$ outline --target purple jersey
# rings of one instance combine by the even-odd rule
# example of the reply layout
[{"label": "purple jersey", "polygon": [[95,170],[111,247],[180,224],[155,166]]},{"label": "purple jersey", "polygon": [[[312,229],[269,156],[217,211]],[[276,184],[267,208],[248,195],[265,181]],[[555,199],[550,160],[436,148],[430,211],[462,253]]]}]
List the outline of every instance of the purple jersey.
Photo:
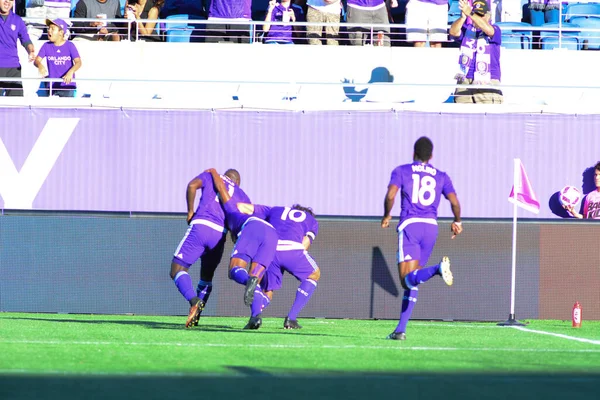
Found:
[{"label": "purple jersey", "polygon": [[[43,44],[37,56],[41,58],[46,58],[47,60],[49,78],[61,78],[73,67],[75,58],[81,58],[74,43],[67,40],[63,45],[59,46],[51,42],[47,42]],[[53,82],[52,87],[56,89],[76,89],[76,84],[72,81],[69,85],[63,82]],[[75,79],[75,75],[73,75],[73,79]]]},{"label": "purple jersey", "polygon": [[213,0],[210,5],[209,12],[209,18],[238,19],[251,20],[252,2],[251,0]]},{"label": "purple jersey", "polygon": [[[219,198],[215,190],[211,173],[204,172],[196,177],[202,181],[202,195],[192,221],[200,219],[212,222],[221,227],[225,227],[225,214],[219,200]],[[234,183],[226,176],[221,176],[232,199],[228,202],[235,206],[239,202],[249,203],[250,200],[243,190]]]},{"label": "purple jersey", "polygon": [[26,25],[25,24],[21,17],[14,13],[11,9],[5,19],[0,16],[0,68],[18,68],[20,65],[17,47],[17,40],[18,38],[24,47],[32,42],[28,34]]},{"label": "purple jersey", "polygon": [[254,215],[267,221],[275,228],[279,236],[279,245],[284,245],[294,243],[302,243],[304,237],[308,236],[312,242],[318,234],[318,223],[313,216],[303,211],[294,209],[290,207],[272,207],[255,205]]},{"label": "purple jersey", "polygon": [[414,162],[411,164],[407,164],[396,167],[392,172],[390,183],[401,189],[401,209],[399,226],[404,221],[411,218],[437,219],[437,211],[442,193],[446,199],[448,195],[455,192],[450,177],[445,173],[436,169],[432,165],[420,162]]}]

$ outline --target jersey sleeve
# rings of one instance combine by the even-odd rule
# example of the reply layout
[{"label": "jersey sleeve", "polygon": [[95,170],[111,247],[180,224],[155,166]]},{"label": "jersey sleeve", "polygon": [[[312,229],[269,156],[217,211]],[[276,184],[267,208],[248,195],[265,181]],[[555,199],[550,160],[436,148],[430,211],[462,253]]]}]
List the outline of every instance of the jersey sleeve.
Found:
[{"label": "jersey sleeve", "polygon": [[46,57],[47,45],[47,43],[43,43],[37,55],[37,57],[43,58],[42,59]]},{"label": "jersey sleeve", "polygon": [[309,219],[307,226],[307,231],[305,235],[309,237],[312,243],[315,239],[318,234],[318,231],[319,227],[318,222],[315,218],[311,216]]},{"label": "jersey sleeve", "polygon": [[397,167],[392,171],[390,179],[389,184],[388,186],[392,184],[400,188],[402,185],[402,176],[400,167]]},{"label": "jersey sleeve", "polygon": [[262,219],[267,219],[271,212],[272,208],[267,206],[261,205],[254,205],[254,211],[253,216],[255,216]]},{"label": "jersey sleeve", "polygon": [[445,173],[442,191],[443,195],[447,198],[449,194],[454,193],[455,193],[455,190],[452,183],[450,176],[446,174]]}]

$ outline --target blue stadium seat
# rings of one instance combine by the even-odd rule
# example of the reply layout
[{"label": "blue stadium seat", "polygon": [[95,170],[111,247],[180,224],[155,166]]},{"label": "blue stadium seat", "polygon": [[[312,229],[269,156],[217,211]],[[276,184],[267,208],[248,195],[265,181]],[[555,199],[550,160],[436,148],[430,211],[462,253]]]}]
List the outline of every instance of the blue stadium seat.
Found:
[{"label": "blue stadium seat", "polygon": [[542,37],[541,41],[541,45],[543,50],[551,50],[560,48],[564,49],[575,50],[579,50],[580,44],[578,38],[573,36],[569,36],[561,38],[559,44],[559,37],[555,36],[550,36],[546,37]]},{"label": "blue stadium seat", "polygon": [[600,17],[600,3],[574,3],[566,5],[565,16],[565,21],[569,22],[573,22],[571,18],[578,17],[593,16]]},{"label": "blue stadium seat", "polygon": [[[598,17],[572,17],[571,20],[572,23],[577,25],[582,28],[580,35],[580,40],[583,48],[592,49],[596,50],[600,49],[600,16]],[[585,31],[582,29],[597,29],[597,31]]]},{"label": "blue stadium seat", "polygon": [[166,39],[167,42],[191,42],[191,35],[195,27],[188,25],[189,15],[185,14],[177,14],[175,15],[171,15],[166,18],[165,26],[164,27]]},{"label": "blue stadium seat", "polygon": [[522,22],[497,22],[496,25],[502,30],[502,47],[514,49],[531,49],[533,40],[532,33],[532,28],[531,24]]},{"label": "blue stadium seat", "polygon": [[125,9],[126,3],[127,5],[127,0],[119,0],[120,2],[121,15],[124,15]]},{"label": "blue stadium seat", "polygon": [[460,17],[461,13],[461,11],[459,8],[459,1],[457,0],[449,0],[448,21],[449,24],[451,24]]},{"label": "blue stadium seat", "polygon": [[[540,38],[542,42],[544,38],[554,38],[558,39],[559,33],[558,31],[559,27],[562,29],[561,34],[565,46],[572,46],[574,41],[570,39],[568,42],[563,39],[568,38],[574,38],[578,44],[581,49],[581,41],[579,40],[580,34],[580,28],[578,25],[571,23],[564,23],[560,24],[556,23],[547,23],[538,27],[540,30]],[[558,40],[556,42],[556,47],[558,47]],[[554,43],[554,41],[548,41],[548,43]]]}]

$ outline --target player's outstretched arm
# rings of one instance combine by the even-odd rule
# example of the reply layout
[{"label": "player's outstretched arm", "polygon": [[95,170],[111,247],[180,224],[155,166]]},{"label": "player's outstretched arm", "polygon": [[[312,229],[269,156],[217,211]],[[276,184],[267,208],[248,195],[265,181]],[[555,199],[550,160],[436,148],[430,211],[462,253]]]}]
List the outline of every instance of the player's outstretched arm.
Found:
[{"label": "player's outstretched arm", "polygon": [[384,213],[383,217],[381,221],[381,228],[385,228],[389,227],[389,223],[391,219],[391,213],[395,200],[396,195],[398,191],[398,186],[390,184],[387,191],[384,201]]},{"label": "player's outstretched arm", "polygon": [[202,180],[197,177],[189,181],[187,188],[186,194],[187,210],[187,223],[189,224],[194,214],[194,206],[196,194],[197,190],[203,186]]},{"label": "player's outstretched arm", "polygon": [[455,193],[450,193],[447,197],[451,204],[451,208],[454,216],[454,220],[451,225],[452,236],[451,238],[453,239],[463,231],[461,219],[461,209],[460,204],[457,197]]},{"label": "player's outstretched arm", "polygon": [[209,172],[211,175],[215,189],[218,192],[220,201],[223,204],[227,203],[231,198],[221,177],[214,168],[210,168],[205,172]]}]

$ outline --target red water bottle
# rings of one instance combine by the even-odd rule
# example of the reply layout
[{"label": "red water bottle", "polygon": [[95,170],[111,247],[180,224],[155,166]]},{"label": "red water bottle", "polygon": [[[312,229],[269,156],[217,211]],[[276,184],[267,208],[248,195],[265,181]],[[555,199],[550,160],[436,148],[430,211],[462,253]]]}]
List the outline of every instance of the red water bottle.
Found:
[{"label": "red water bottle", "polygon": [[578,301],[574,304],[572,312],[572,327],[575,328],[579,328],[581,327],[582,317],[582,308],[579,302]]}]

